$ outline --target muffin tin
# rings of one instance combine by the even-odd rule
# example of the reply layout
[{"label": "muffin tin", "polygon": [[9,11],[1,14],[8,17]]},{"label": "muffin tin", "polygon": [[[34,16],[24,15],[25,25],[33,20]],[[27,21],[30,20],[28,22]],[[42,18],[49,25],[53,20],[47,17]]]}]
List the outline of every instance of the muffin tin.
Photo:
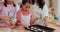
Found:
[{"label": "muffin tin", "polygon": [[46,31],[53,32],[55,29],[47,27],[40,25],[33,25],[29,26],[29,29],[27,29],[33,32],[41,32]]},{"label": "muffin tin", "polygon": [[42,32],[42,29],[36,28],[38,27],[31,26],[30,29],[32,31],[38,32]]}]

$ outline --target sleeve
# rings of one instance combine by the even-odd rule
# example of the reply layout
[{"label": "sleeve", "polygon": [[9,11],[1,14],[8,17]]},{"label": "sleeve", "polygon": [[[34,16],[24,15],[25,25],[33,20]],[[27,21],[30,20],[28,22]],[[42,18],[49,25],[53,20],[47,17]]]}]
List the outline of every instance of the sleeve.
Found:
[{"label": "sleeve", "polygon": [[1,12],[2,4],[2,3],[0,3],[0,10]]},{"label": "sleeve", "polygon": [[14,17],[15,15],[14,19],[15,23],[17,19],[16,18],[17,10],[16,7],[14,13],[15,11],[15,13]]},{"label": "sleeve", "polygon": [[31,15],[30,24],[32,25],[34,23],[34,19],[33,18],[31,13]]},{"label": "sleeve", "polygon": [[1,2],[0,5],[0,16],[1,16],[2,4]]},{"label": "sleeve", "polygon": [[49,17],[48,10],[48,8],[46,4],[43,8],[42,14],[42,18],[47,17],[45,16]]},{"label": "sleeve", "polygon": [[21,14],[20,10],[19,10],[16,15],[16,24],[15,25],[19,26],[21,24],[18,24],[22,22],[20,21],[21,19],[20,20]]},{"label": "sleeve", "polygon": [[19,10],[16,15],[17,20],[19,20],[20,22],[21,18],[20,20],[21,16],[21,11]]}]

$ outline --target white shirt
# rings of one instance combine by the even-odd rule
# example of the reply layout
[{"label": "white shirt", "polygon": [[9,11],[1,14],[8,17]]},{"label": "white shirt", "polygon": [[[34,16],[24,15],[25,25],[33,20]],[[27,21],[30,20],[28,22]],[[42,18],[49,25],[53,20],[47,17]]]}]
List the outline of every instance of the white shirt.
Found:
[{"label": "white shirt", "polygon": [[42,24],[43,22],[43,20],[40,20],[42,19],[47,16],[49,16],[48,13],[48,9],[46,3],[43,8],[44,9],[38,8],[40,7],[36,5],[36,2],[33,6],[32,4],[31,11],[34,19],[36,17],[42,18],[41,19],[39,19],[34,23],[37,24]]},{"label": "white shirt", "polygon": [[45,4],[42,11],[42,17],[45,18],[43,17],[48,16],[49,18],[48,9],[48,8],[46,4]]}]

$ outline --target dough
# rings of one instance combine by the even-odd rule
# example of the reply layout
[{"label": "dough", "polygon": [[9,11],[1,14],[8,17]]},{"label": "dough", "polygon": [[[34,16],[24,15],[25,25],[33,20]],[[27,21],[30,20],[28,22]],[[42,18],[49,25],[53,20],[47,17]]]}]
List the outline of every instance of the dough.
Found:
[{"label": "dough", "polygon": [[38,28],[33,28],[36,29]]},{"label": "dough", "polygon": [[31,27],[31,29],[33,28],[35,27]]}]

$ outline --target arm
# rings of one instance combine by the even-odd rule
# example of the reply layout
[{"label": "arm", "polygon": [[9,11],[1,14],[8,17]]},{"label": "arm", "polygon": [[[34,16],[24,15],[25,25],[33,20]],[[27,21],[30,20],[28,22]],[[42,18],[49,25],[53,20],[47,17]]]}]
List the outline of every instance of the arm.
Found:
[{"label": "arm", "polygon": [[45,3],[43,10],[42,17],[44,21],[44,25],[47,26],[47,23],[49,19],[48,9]]},{"label": "arm", "polygon": [[17,10],[15,6],[13,11],[12,9],[13,12],[14,10],[13,19],[11,20],[10,18],[10,25],[13,26],[15,25],[16,19]]},{"label": "arm", "polygon": [[21,25],[21,20],[20,22],[21,18],[20,20],[21,16],[21,12],[19,10],[16,15],[17,21],[16,20],[16,25],[19,25],[17,26]]},{"label": "arm", "polygon": [[1,19],[1,14],[2,6],[0,2],[0,4],[0,17]]},{"label": "arm", "polygon": [[30,24],[32,24],[30,25],[34,24],[35,21],[39,19],[37,18],[39,17],[33,18],[31,14]]},{"label": "arm", "polygon": [[34,22],[34,20],[31,15],[30,24],[32,25]]},{"label": "arm", "polygon": [[47,26],[48,20],[49,20],[47,16],[45,16],[43,20],[44,21],[44,25]]},{"label": "arm", "polygon": [[4,5],[4,3],[2,1],[0,4],[0,15],[1,17],[1,12]]}]

